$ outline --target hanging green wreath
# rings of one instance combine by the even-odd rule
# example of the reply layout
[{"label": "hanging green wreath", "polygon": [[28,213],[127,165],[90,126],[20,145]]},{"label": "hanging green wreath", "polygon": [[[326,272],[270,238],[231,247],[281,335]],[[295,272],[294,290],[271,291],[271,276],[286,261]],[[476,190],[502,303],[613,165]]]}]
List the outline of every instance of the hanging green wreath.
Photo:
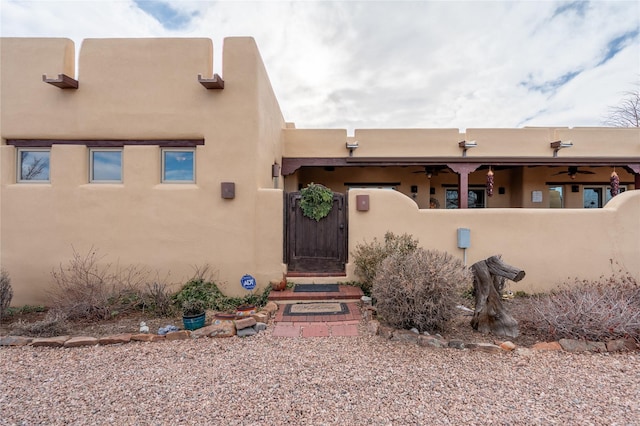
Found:
[{"label": "hanging green wreath", "polygon": [[328,188],[320,184],[316,184],[312,182],[300,191],[301,197],[300,206],[305,217],[319,221],[329,214],[333,206],[333,192]]}]

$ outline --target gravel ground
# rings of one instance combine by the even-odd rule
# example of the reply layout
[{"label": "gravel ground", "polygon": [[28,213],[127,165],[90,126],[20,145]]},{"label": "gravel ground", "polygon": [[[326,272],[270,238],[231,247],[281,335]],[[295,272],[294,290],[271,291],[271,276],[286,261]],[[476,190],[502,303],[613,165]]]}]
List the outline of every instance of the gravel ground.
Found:
[{"label": "gravel ground", "polygon": [[252,338],[208,339],[63,349],[22,347],[0,349],[0,424],[88,425],[93,424],[128,425],[273,425],[284,424],[307,425],[508,424],[623,425],[640,424],[640,354],[574,354],[525,350],[497,355],[464,350],[423,348],[412,344],[388,341],[375,336],[300,339],[271,337],[270,330]]}]

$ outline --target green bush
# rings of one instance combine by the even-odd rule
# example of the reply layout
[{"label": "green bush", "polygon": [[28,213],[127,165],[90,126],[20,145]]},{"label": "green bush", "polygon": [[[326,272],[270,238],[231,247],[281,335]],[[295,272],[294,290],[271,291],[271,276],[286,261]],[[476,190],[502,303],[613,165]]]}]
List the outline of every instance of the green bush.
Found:
[{"label": "green bush", "polygon": [[319,221],[329,214],[333,206],[333,192],[328,188],[320,184],[316,184],[312,182],[300,191],[301,196],[300,207],[302,209],[304,216],[314,220]]},{"label": "green bush", "polygon": [[173,297],[174,304],[180,309],[186,304],[189,304],[194,301],[201,301],[205,308],[221,312],[234,312],[238,306],[245,305],[253,305],[259,307],[265,305],[270,291],[270,286],[265,289],[266,290],[259,294],[252,293],[242,297],[227,297],[221,292],[216,283],[205,278],[194,278],[187,282]]},{"label": "green bush", "polygon": [[640,285],[637,280],[627,273],[615,273],[610,276],[594,280],[575,280],[571,283],[564,283],[560,289],[547,294],[535,295],[526,298],[523,310],[528,313],[526,320],[529,326],[543,333],[548,334],[550,339],[570,338],[597,341],[604,341],[621,338],[632,338],[640,343]]},{"label": "green bush", "polygon": [[371,293],[377,301],[377,312],[382,321],[396,328],[409,329],[414,327],[421,331],[445,331],[447,323],[454,313],[462,292],[472,284],[473,279],[470,270],[463,265],[462,261],[445,252],[417,248],[406,252],[399,250],[384,260],[376,275]]},{"label": "green bush", "polygon": [[4,269],[0,269],[0,322],[3,316],[8,310],[13,296],[13,292],[10,278],[8,274]]},{"label": "green bush", "polygon": [[384,237],[384,243],[375,238],[371,243],[361,243],[357,244],[352,255],[354,259],[355,267],[355,272],[361,279],[361,288],[366,296],[372,296],[372,286],[379,268],[384,260],[391,255],[398,254],[402,256],[406,255],[417,249],[419,241],[408,234],[396,235],[391,232],[387,232]]}]

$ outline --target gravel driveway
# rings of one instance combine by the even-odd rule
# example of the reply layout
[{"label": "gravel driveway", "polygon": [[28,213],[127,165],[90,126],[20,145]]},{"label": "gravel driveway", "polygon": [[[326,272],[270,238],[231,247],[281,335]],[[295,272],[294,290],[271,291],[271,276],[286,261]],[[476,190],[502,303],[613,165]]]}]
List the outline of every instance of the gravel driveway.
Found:
[{"label": "gravel driveway", "polygon": [[570,355],[565,352],[525,351],[497,354],[451,349],[429,349],[406,343],[386,341],[376,336],[301,339],[271,337],[270,330],[252,338],[208,339],[63,349],[23,347],[0,348],[0,424],[134,425],[311,425],[506,424],[623,425],[640,424],[640,353]]}]

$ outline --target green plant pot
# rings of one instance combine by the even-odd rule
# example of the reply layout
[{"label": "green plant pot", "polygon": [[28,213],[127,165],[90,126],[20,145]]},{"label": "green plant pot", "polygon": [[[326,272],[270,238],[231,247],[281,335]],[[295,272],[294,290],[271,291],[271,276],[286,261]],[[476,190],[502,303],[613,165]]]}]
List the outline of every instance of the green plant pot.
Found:
[{"label": "green plant pot", "polygon": [[196,315],[188,316],[183,316],[183,325],[186,330],[195,330],[204,327],[205,323],[206,315],[207,314],[204,313]]}]

